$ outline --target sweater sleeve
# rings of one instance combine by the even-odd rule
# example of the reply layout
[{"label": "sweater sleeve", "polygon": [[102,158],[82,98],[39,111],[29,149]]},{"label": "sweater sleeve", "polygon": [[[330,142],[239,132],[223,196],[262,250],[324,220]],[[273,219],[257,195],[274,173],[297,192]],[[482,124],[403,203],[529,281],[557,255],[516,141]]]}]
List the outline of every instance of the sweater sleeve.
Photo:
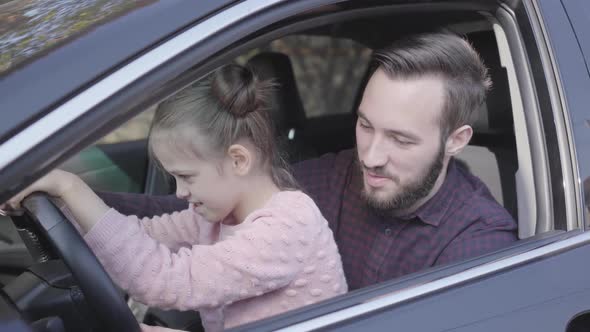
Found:
[{"label": "sweater sleeve", "polygon": [[[195,244],[207,244],[212,243],[211,234],[214,226],[199,215],[187,209],[179,212],[173,212],[170,214],[164,214],[152,218],[146,217],[139,219],[136,215],[124,217],[131,222],[139,223],[139,226],[143,228],[148,235],[158,242],[168,247],[170,250],[175,251],[182,247],[189,247]],[[60,200],[53,200],[56,204],[82,235],[84,233],[70,210],[64,202]],[[116,211],[111,208],[103,217],[101,221],[109,218]],[[117,212],[117,218],[122,214]]]},{"label": "sweater sleeve", "polygon": [[187,209],[182,211],[169,214],[165,214],[151,218],[145,217],[139,220],[134,216],[125,217],[131,222],[139,222],[139,224],[151,238],[164,245],[174,252],[178,251],[182,247],[189,247],[195,244],[208,244],[212,242],[210,238],[211,232],[212,224],[197,214]]},{"label": "sweater sleeve", "polygon": [[212,245],[197,245],[174,252],[150,237],[137,221],[133,222],[113,210],[85,236],[86,240],[115,282],[140,302],[165,309],[192,310],[227,305],[239,300],[261,295],[289,284],[304,267],[303,263],[310,254],[311,250],[309,245],[320,232],[318,217],[313,209],[294,208],[291,213],[278,215],[264,209],[250,224],[226,239]]}]

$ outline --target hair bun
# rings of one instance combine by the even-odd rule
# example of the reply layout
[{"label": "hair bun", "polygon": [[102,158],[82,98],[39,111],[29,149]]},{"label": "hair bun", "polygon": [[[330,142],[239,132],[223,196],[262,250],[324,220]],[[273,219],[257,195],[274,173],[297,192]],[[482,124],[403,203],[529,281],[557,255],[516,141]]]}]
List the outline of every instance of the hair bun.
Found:
[{"label": "hair bun", "polygon": [[265,96],[257,79],[252,71],[245,67],[233,64],[220,67],[213,73],[211,83],[211,88],[222,109],[237,117],[243,117],[250,113],[255,111],[264,105]]}]

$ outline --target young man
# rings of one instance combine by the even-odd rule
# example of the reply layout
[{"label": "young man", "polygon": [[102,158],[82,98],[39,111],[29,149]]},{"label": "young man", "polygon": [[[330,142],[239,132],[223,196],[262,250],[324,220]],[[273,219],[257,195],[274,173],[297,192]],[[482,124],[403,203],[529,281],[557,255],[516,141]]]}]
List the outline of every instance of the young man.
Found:
[{"label": "young man", "polygon": [[[473,133],[470,123],[480,105],[485,102],[486,94],[491,84],[486,69],[478,55],[466,41],[455,35],[438,33],[411,36],[375,53],[373,60],[374,71],[365,89],[359,109],[356,130],[357,148],[298,163],[294,167],[294,175],[303,188],[316,202],[333,230],[342,257],[349,288],[356,289],[437,265],[445,264],[499,249],[517,240],[515,222],[507,211],[495,201],[484,183],[464,169],[453,159],[468,143]],[[134,201],[135,209],[124,209],[118,195],[104,194],[105,203],[121,208],[123,213],[149,212],[156,214],[186,207],[171,198],[142,197]]]}]

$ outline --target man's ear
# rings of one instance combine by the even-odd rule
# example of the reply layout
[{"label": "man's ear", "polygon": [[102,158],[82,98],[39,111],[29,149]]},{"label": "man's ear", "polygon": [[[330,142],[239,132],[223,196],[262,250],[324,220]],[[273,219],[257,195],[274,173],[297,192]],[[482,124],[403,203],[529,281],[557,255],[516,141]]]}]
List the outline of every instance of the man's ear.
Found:
[{"label": "man's ear", "polygon": [[253,157],[249,149],[244,146],[240,144],[232,144],[228,149],[228,155],[230,159],[231,164],[231,168],[234,173],[238,175],[245,175],[249,173],[252,167]]},{"label": "man's ear", "polygon": [[471,126],[467,125],[463,125],[452,132],[449,136],[446,141],[446,154],[452,156],[459,154],[469,142],[473,134],[473,130]]}]

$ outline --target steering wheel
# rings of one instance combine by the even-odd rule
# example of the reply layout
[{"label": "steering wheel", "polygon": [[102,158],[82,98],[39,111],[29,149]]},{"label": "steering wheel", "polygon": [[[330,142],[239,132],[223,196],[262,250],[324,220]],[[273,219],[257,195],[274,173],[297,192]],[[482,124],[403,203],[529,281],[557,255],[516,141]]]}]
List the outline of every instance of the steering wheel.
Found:
[{"label": "steering wheel", "polygon": [[23,200],[22,205],[25,209],[25,215],[18,217],[11,217],[21,225],[30,225],[27,230],[32,235],[29,240],[25,242],[28,248],[38,252],[31,254],[39,256],[55,254],[60,257],[71,272],[83,293],[88,304],[96,315],[98,321],[102,324],[101,328],[110,331],[140,331],[139,324],[114,283],[91,250],[81,235],[55,204],[45,195],[45,194],[35,193]]}]

